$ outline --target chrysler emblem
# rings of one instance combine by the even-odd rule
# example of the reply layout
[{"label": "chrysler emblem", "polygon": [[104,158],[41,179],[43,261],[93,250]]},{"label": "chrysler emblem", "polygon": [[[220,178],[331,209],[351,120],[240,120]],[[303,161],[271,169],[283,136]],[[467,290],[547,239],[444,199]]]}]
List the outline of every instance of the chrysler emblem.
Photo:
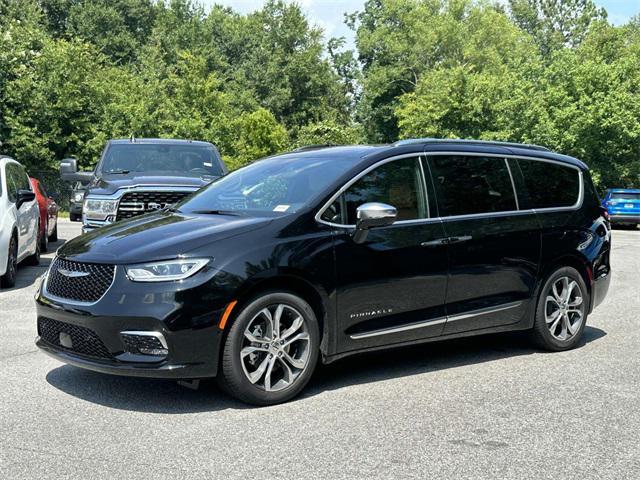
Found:
[{"label": "chrysler emblem", "polygon": [[85,277],[91,274],[88,272],[76,271],[72,271],[60,268],[56,270],[59,271],[57,272],[66,277],[73,278]]}]

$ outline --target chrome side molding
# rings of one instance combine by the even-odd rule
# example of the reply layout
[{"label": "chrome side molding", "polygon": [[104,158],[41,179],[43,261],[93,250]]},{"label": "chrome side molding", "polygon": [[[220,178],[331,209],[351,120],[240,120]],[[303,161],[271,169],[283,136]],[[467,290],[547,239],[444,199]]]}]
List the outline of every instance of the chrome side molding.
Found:
[{"label": "chrome side molding", "polygon": [[440,317],[428,320],[416,322],[399,326],[359,333],[350,335],[350,338],[355,340],[396,333],[444,323],[456,321],[489,314],[511,309],[516,308],[522,305],[523,301],[516,301],[497,306],[474,310],[465,313],[448,316]]}]

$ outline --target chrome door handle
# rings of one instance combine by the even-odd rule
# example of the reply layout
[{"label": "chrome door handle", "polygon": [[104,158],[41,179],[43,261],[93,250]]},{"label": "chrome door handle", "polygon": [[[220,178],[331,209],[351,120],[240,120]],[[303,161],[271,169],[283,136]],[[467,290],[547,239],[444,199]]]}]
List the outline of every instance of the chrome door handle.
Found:
[{"label": "chrome door handle", "polygon": [[420,245],[423,247],[431,247],[445,245],[448,243],[448,238],[442,238],[431,241],[422,242]]},{"label": "chrome door handle", "polygon": [[472,240],[472,236],[459,236],[455,237],[450,237],[446,240],[448,240],[448,244],[460,243]]}]

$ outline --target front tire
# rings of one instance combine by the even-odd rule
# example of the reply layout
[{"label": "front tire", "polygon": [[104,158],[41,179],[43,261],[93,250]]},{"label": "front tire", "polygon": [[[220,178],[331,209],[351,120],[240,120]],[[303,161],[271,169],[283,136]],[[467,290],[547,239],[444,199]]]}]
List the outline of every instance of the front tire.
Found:
[{"label": "front tire", "polygon": [[241,401],[260,406],[278,404],[289,400],[297,395],[307,384],[313,372],[318,359],[320,338],[318,323],[314,312],[307,302],[294,294],[283,292],[268,292],[252,299],[241,309],[231,327],[224,343],[220,370],[218,380],[224,390]]},{"label": "front tire", "polygon": [[589,294],[585,283],[579,272],[571,267],[564,267],[555,271],[545,282],[540,292],[536,312],[536,316],[532,333],[534,341],[540,348],[551,351],[562,351],[574,348],[581,340],[587,321],[589,300]]}]

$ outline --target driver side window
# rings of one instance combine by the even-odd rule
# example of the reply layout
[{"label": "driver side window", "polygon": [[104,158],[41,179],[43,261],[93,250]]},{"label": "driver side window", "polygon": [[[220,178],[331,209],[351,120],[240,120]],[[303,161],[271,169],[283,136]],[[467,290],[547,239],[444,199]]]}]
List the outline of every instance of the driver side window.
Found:
[{"label": "driver side window", "polygon": [[386,163],[366,174],[352,185],[330,206],[326,209],[321,218],[326,221],[346,225],[354,225],[356,221],[356,209],[364,203],[377,202],[388,204],[396,208],[398,212],[397,221],[420,219],[429,217],[419,157],[396,160]]}]

